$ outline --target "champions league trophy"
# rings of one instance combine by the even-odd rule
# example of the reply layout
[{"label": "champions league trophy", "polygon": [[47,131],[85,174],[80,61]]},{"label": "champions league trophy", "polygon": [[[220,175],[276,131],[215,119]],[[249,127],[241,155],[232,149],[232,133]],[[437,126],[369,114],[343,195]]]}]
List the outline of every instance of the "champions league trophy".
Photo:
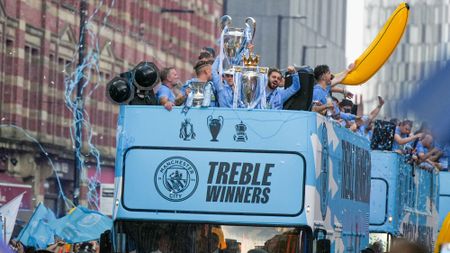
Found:
[{"label": "champions league trophy", "polygon": [[207,119],[207,124],[209,128],[212,137],[211,141],[214,142],[218,142],[217,137],[220,131],[223,126],[224,122],[224,118],[221,116],[215,119],[214,119],[211,114]]},{"label": "champions league trophy", "polygon": [[230,16],[226,15],[221,18],[221,22],[222,32],[220,40],[221,51],[220,52],[220,68],[219,66],[220,76],[221,76],[223,71],[226,71],[230,69],[235,65],[241,65],[242,57],[247,51],[247,45],[252,42],[256,29],[256,22],[253,18],[249,17],[245,19],[246,28],[240,28],[230,27],[232,20]]}]

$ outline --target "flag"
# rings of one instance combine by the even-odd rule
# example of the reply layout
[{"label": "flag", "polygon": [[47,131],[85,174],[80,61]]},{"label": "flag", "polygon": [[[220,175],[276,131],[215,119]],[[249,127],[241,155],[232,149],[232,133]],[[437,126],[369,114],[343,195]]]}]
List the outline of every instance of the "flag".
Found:
[{"label": "flag", "polygon": [[113,224],[111,219],[107,216],[102,214],[99,212],[90,210],[82,206],[78,206],[68,214],[61,218],[56,220],[49,225],[54,229],[55,235],[60,237],[66,242],[71,244],[99,239],[101,234],[105,231],[111,229]]},{"label": "flag", "polygon": [[2,232],[2,238],[5,234],[4,243],[9,243],[14,227],[16,220],[18,212],[24,193],[22,193],[16,197],[12,200],[1,207],[0,208],[0,216],[2,217],[4,230]]},{"label": "flag", "polygon": [[54,234],[53,230],[49,225],[49,224],[42,219],[37,223],[37,224],[33,230],[33,234],[29,237],[28,243],[37,249],[46,249],[48,245],[53,244],[54,242]]},{"label": "flag", "polygon": [[0,240],[0,253],[14,253],[4,241]]},{"label": "flag", "polygon": [[56,220],[54,213],[49,209],[45,207],[41,202],[39,204],[34,211],[29,221],[26,226],[22,230],[17,239],[19,241],[24,245],[30,247],[34,247],[37,249],[44,249],[50,244],[54,243],[54,236],[53,229],[48,224]]}]

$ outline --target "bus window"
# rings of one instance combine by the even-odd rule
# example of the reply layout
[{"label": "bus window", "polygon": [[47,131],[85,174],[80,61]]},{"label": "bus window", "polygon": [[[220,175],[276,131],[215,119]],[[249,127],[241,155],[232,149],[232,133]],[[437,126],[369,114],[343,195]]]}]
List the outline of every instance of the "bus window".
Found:
[{"label": "bus window", "polygon": [[315,244],[315,248],[314,252],[319,253],[330,253],[331,247],[331,241],[328,239],[326,239],[326,234],[327,236],[326,230],[320,229],[316,229],[314,232]]},{"label": "bus window", "polygon": [[169,253],[309,253],[308,240],[310,237],[307,229],[292,227],[271,227],[219,225],[213,224],[177,223],[136,222],[128,221],[126,222],[117,222],[121,225],[116,227],[118,231],[116,235],[126,235],[126,246],[115,245],[118,252],[153,253],[151,252]]}]

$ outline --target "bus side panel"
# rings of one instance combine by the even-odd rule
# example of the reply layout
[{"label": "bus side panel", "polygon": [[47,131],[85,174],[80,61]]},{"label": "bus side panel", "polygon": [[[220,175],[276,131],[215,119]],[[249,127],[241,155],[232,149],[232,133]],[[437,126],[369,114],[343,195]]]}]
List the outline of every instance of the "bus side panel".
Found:
[{"label": "bus side panel", "polygon": [[403,161],[400,167],[400,176],[401,180],[397,189],[401,205],[404,207],[399,222],[399,230],[402,237],[419,242],[432,249],[437,236],[438,216],[437,208],[438,198],[438,189],[439,185],[437,172],[431,172],[409,164]]},{"label": "bus side panel", "polygon": [[331,242],[331,252],[342,252],[349,251],[358,252],[366,247],[368,243],[368,226],[370,183],[370,160],[369,143],[364,139],[355,135],[339,125],[328,121],[322,116],[317,117],[317,133],[312,135],[312,142],[315,157],[316,187],[314,211],[314,231],[326,230],[327,237]]},{"label": "bus side panel", "polygon": [[[116,181],[118,185],[116,196],[117,210],[114,220],[142,220],[206,222],[237,224],[246,224],[303,226],[307,224],[306,215],[305,186],[315,184],[314,178],[309,179],[307,170],[312,159],[310,136],[315,130],[316,114],[311,112],[254,110],[231,110],[227,108],[191,108],[187,114],[181,113],[181,108],[176,108],[170,112],[161,107],[137,106],[122,106],[119,119],[116,171]],[[164,123],[157,120],[164,119]]]},{"label": "bus side panel", "polygon": [[450,186],[449,188],[450,180],[450,172],[448,171],[441,171],[439,174],[440,183],[439,202],[439,230],[442,225],[443,221],[450,211]]},{"label": "bus side panel", "polygon": [[[420,242],[431,249],[437,236],[437,225],[438,179],[436,172],[430,172],[413,165],[405,157],[394,152],[384,151],[372,151],[372,182],[383,181],[388,185],[388,195],[386,196],[384,192],[377,191],[377,188],[372,189],[371,198],[371,217],[370,232],[379,233],[388,233],[397,237],[401,237]],[[382,219],[382,203],[387,203],[385,219]]]},{"label": "bus side panel", "polygon": [[370,222],[370,232],[378,232],[389,233],[397,236],[399,233],[398,228],[398,219],[394,217],[400,217],[401,208],[399,206],[399,201],[401,201],[396,195],[397,191],[396,188],[398,183],[399,171],[399,158],[398,154],[392,152],[372,151],[371,154],[372,166],[371,179],[373,188],[371,188]]}]

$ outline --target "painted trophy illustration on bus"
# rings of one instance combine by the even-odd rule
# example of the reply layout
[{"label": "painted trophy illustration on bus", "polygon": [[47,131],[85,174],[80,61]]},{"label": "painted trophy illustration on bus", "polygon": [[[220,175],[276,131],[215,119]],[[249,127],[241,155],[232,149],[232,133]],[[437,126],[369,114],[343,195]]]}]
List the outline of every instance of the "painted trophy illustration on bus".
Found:
[{"label": "painted trophy illustration on bus", "polygon": [[217,118],[213,118],[212,114],[211,116],[210,114],[207,119],[207,124],[210,131],[212,137],[211,141],[213,142],[217,142],[218,140],[217,138],[219,133],[223,126],[224,122],[224,118],[221,116],[220,116]]}]

